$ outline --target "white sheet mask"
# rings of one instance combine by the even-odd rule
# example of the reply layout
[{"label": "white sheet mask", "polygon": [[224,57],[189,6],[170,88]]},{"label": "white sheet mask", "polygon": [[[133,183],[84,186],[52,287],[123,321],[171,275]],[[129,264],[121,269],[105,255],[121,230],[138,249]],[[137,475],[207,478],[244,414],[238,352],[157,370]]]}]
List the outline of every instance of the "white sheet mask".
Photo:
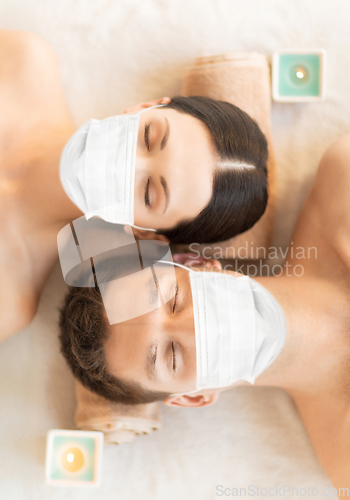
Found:
[{"label": "white sheet mask", "polygon": [[253,383],[258,376],[267,369],[279,354],[284,344],[286,336],[286,324],[283,311],[274,297],[262,286],[254,280],[244,275],[238,277],[227,274],[210,271],[206,272],[194,271],[175,263],[174,264],[189,271],[194,313],[196,350],[196,368],[197,374],[196,389],[185,394],[192,394],[203,389],[218,389],[232,386],[236,381],[243,380]]},{"label": "white sheet mask", "polygon": [[[60,167],[60,179],[66,193],[72,201],[85,215],[87,219],[97,215],[107,222],[131,225],[135,227],[134,222],[134,196],[136,151],[140,114],[151,109],[163,105],[156,105],[142,110],[136,114],[129,115],[125,114],[112,117],[101,120],[92,119],[77,130],[66,145],[61,156]],[[155,230],[150,228],[140,228],[142,229]]]}]

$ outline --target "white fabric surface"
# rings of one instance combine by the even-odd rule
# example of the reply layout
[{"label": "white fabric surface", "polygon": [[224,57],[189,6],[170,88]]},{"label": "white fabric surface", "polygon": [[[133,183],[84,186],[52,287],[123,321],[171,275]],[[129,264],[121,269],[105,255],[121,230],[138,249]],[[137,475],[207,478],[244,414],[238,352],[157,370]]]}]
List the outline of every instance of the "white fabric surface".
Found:
[{"label": "white fabric surface", "polygon": [[[122,112],[124,108],[140,101],[178,93],[186,68],[197,56],[237,51],[256,51],[268,54],[286,48],[325,48],[328,53],[328,100],[321,104],[273,104],[273,124],[276,153],[281,186],[278,198],[278,217],[275,230],[275,244],[285,246],[289,243],[296,217],[323,152],[336,138],[350,129],[350,100],[348,94],[350,67],[350,4],[341,0],[268,0],[264,2],[254,0],[69,0],[0,0],[0,28],[31,30],[43,36],[55,47],[61,61],[64,87],[77,127],[92,117],[99,119]],[[282,485],[317,487],[322,495],[322,488],[331,486],[315,456],[300,419],[291,401],[284,392],[276,389],[239,388],[223,394],[215,406],[202,409],[163,408],[163,429],[150,436],[138,437],[132,444],[105,447],[102,483],[98,490],[48,487],[44,481],[45,436],[49,428],[72,428],[75,403],[73,380],[59,352],[57,337],[57,310],[66,289],[57,266],[46,288],[38,314],[30,328],[0,345],[0,498],[5,500],[48,499],[186,499],[217,499],[215,487],[220,484],[229,488],[252,485],[260,487]]]}]

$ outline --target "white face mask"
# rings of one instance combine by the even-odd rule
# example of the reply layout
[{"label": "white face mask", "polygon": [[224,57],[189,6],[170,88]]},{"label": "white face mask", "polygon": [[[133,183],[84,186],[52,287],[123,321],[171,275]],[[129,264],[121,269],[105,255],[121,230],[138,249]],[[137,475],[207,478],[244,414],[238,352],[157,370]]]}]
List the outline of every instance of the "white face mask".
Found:
[{"label": "white face mask", "polygon": [[141,110],[138,114],[128,115],[120,115],[101,120],[92,119],[77,130],[66,145],[61,156],[60,167],[60,179],[66,193],[73,202],[85,215],[87,219],[97,215],[107,222],[134,225],[134,195],[136,152],[140,113],[163,105],[158,105]]},{"label": "white face mask", "polygon": [[267,290],[254,280],[246,276],[235,277],[225,273],[212,272],[201,272],[189,270],[194,312],[196,351],[196,367],[197,375],[196,390],[186,394],[191,394],[203,389],[217,389],[229,387],[239,380],[244,380],[254,384],[256,377],[266,370],[279,354],[284,344],[286,336],[286,324],[283,311],[277,301]]}]

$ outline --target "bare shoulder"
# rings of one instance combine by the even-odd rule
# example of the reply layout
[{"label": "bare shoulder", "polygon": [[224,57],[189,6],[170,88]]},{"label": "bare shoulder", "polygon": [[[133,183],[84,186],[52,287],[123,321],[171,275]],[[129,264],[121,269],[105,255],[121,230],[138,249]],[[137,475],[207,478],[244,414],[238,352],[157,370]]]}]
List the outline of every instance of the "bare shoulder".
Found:
[{"label": "bare shoulder", "polygon": [[30,109],[30,105],[34,109],[42,106],[49,97],[51,98],[51,105],[54,105],[57,91],[61,84],[60,80],[59,65],[59,61],[53,48],[45,39],[31,32],[18,31],[0,30],[0,98],[4,104],[9,103],[13,108],[16,101],[20,102],[21,106]]},{"label": "bare shoulder", "polygon": [[54,50],[50,44],[43,38],[33,33],[24,31],[0,30],[0,73],[2,77],[8,77],[12,79],[22,77],[26,72],[31,71],[32,66],[58,65],[58,60]]},{"label": "bare shoulder", "polygon": [[313,203],[317,205],[317,210],[322,218],[324,227],[329,229],[333,235],[338,232],[349,231],[350,227],[350,133],[342,137],[338,140],[326,151],[321,159],[317,173],[310,194]]},{"label": "bare shoulder", "polygon": [[[315,188],[321,191],[322,195],[325,196],[328,192],[328,197],[338,194],[338,196],[344,193],[349,199],[350,173],[350,134],[347,134],[339,139],[329,147],[322,157],[318,169],[315,180]],[[338,200],[336,197],[333,201],[336,203]]]},{"label": "bare shoulder", "polygon": [[325,226],[328,231],[328,238],[347,270],[346,276],[349,276],[350,270],[350,165],[350,134],[347,134],[335,142],[326,152],[321,160],[315,184],[316,194],[318,200],[318,204],[323,206],[320,210]]},{"label": "bare shoulder", "polygon": [[343,162],[350,159],[350,132],[340,138],[332,144],[324,154],[322,158],[321,162],[335,161]]},{"label": "bare shoulder", "polygon": [[317,258],[304,262],[309,271],[324,275],[332,276],[338,280],[341,275],[343,280],[348,280],[350,275],[350,143],[350,134],[339,139],[326,151],[321,159],[314,182],[298,218],[292,238],[294,245],[317,248]]},{"label": "bare shoulder", "polygon": [[61,83],[59,62],[54,50],[49,43],[38,35],[28,32],[18,31],[0,30],[0,135],[3,139],[0,143],[0,168],[10,168],[14,162],[21,163],[28,163],[28,155],[41,150],[43,143],[47,145],[57,131],[74,128],[72,122]]}]

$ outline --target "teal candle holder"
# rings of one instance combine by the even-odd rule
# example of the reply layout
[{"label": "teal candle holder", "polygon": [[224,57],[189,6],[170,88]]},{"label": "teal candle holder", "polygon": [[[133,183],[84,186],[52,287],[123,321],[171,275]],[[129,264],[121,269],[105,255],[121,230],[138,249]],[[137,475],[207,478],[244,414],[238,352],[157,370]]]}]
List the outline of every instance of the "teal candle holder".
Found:
[{"label": "teal candle holder", "polygon": [[103,433],[95,431],[61,430],[57,428],[49,431],[47,435],[46,458],[46,480],[47,484],[58,486],[98,486],[100,482],[100,476],[103,445]]},{"label": "teal candle holder", "polygon": [[278,53],[274,53],[272,64],[272,95],[274,100],[278,102],[302,102],[323,101],[326,96],[326,52],[323,49],[311,51],[287,51]]}]

